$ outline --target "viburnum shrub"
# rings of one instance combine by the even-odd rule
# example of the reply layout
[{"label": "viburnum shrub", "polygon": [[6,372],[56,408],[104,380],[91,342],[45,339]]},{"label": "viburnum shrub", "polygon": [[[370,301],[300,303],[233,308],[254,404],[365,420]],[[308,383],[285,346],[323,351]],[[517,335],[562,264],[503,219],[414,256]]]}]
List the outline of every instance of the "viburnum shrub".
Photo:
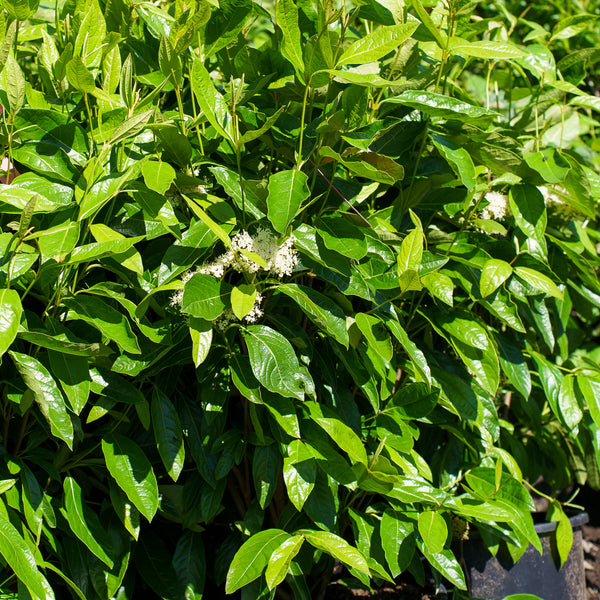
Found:
[{"label": "viburnum shrub", "polygon": [[[2,0],[0,59],[2,183],[0,187],[0,379],[1,390],[0,535],[3,597],[51,599],[214,598],[233,593],[242,598],[321,598],[337,560],[346,567],[343,577],[369,587],[408,572],[421,584],[431,577],[466,597],[460,549],[465,539],[479,535],[492,554],[506,548],[516,560],[530,544],[542,548],[533,527],[531,489],[540,478],[557,492],[575,482],[600,487],[600,377],[597,201],[600,197],[598,126],[598,6],[566,2],[562,14],[540,3],[397,0],[315,1],[191,0],[153,3],[124,0],[68,0],[49,5],[32,0]],[[548,517],[556,521],[559,555],[564,562],[572,541],[568,518],[553,492]]]}]

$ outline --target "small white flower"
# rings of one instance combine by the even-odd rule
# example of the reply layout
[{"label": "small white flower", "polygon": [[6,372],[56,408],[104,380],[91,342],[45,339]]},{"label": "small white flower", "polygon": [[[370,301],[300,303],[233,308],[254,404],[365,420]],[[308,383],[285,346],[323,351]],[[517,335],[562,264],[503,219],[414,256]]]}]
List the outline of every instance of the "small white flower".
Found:
[{"label": "small white flower", "polygon": [[510,212],[508,197],[504,194],[495,191],[491,191],[486,194],[484,198],[489,204],[481,210],[480,217],[484,219],[493,220],[503,220]]}]

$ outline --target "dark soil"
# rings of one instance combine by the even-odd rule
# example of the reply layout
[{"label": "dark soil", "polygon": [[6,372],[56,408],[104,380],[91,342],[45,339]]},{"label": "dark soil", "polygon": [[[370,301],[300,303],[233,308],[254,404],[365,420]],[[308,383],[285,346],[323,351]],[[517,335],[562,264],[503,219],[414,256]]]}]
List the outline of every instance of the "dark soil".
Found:
[{"label": "dark soil", "polygon": [[[588,600],[600,600],[600,510],[599,493],[587,490],[576,499],[585,506],[590,518],[589,524],[583,527],[583,538],[584,562]],[[351,589],[339,582],[330,584],[324,600],[352,600],[361,598],[372,600],[447,600],[447,595],[443,590],[436,594],[433,584],[429,585],[424,588],[407,581],[400,581],[394,586],[387,584],[372,593],[363,589]]]}]

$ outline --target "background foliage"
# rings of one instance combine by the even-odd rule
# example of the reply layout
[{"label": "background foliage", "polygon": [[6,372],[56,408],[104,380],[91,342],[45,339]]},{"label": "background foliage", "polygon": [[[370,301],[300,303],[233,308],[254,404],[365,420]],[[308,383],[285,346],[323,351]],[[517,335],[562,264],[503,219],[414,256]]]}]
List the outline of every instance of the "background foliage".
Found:
[{"label": "background foliage", "polygon": [[[0,532],[4,592],[23,598],[201,598],[236,592],[243,598],[317,598],[324,589],[336,558],[365,586],[409,571],[419,583],[430,573],[453,584],[457,598],[467,587],[460,562],[463,541],[478,534],[493,554],[503,547],[517,559],[530,543],[539,546],[532,519],[531,483],[541,477],[557,492],[574,481],[599,487],[600,415],[598,236],[598,8],[593,1],[561,3],[371,0],[354,2],[215,0],[160,2],[74,0],[48,7],[31,0],[2,0],[0,60],[4,184],[0,185],[0,381],[2,390]],[[564,561],[572,540],[563,506],[551,495],[548,518],[558,522],[559,551]]]}]

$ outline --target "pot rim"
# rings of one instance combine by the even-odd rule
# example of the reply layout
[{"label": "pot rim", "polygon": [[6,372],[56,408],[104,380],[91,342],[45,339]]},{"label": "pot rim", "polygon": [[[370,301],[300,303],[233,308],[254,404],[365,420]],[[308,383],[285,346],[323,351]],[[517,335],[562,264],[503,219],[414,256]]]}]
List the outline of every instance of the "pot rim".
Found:
[{"label": "pot rim", "polygon": [[[589,516],[586,512],[582,512],[574,515],[569,518],[570,523],[572,528],[574,529],[582,526],[589,522]],[[536,524],[534,526],[536,533],[541,534],[545,534],[550,533],[555,531],[557,527],[557,522],[546,522],[542,523]]]}]

